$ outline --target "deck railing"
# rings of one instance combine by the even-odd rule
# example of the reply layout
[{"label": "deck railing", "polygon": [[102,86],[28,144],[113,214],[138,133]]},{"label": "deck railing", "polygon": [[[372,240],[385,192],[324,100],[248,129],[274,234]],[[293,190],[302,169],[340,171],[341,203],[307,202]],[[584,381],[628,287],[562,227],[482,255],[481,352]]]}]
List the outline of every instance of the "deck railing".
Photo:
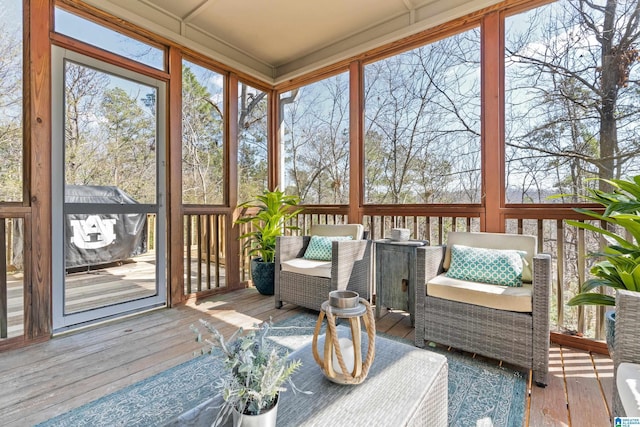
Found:
[{"label": "deck railing", "polygon": [[24,219],[16,217],[0,217],[0,339],[11,338],[21,336],[24,331],[23,325],[24,321],[24,257],[25,257],[23,232],[24,228]]},{"label": "deck railing", "polygon": [[226,214],[216,213],[194,213],[184,214],[184,243],[184,293],[187,295],[226,286],[225,273],[225,261],[226,257],[225,246],[227,219]]},{"label": "deck railing", "polygon": [[[551,310],[552,330],[599,339],[604,339],[604,307],[568,307],[566,302],[578,292],[580,286],[589,276],[589,269],[596,260],[585,255],[591,252],[596,252],[604,245],[599,235],[568,225],[566,221],[558,212],[541,210],[529,215],[526,211],[518,215],[507,216],[505,227],[507,233],[535,235],[538,239],[538,251],[551,254],[553,262],[553,288],[551,296]],[[249,230],[250,225],[244,225],[230,234],[231,213],[226,209],[190,208],[183,215],[184,270],[184,294],[188,295],[228,287],[228,283],[226,239],[233,239]],[[440,207],[366,207],[362,209],[363,217],[362,221],[371,239],[379,239],[390,235],[390,230],[395,227],[410,228],[412,238],[430,241],[431,245],[445,244],[448,231],[480,231],[481,210],[473,207],[464,209]],[[6,274],[23,271],[23,257],[29,255],[16,245],[16,234],[24,228],[20,225],[24,218],[0,218],[0,276],[0,338],[7,336],[6,330],[8,325],[10,337],[12,319],[8,319],[7,298],[11,291]],[[295,223],[300,229],[296,234],[308,234],[312,224],[334,224],[349,223],[347,206],[305,206],[305,212],[299,215]],[[243,242],[240,242],[239,277],[241,283],[250,279],[249,258]],[[149,220],[147,241],[149,250],[155,249],[155,219],[152,215]],[[22,291],[22,284],[16,282],[16,286]],[[15,302],[23,298],[14,298]]]}]

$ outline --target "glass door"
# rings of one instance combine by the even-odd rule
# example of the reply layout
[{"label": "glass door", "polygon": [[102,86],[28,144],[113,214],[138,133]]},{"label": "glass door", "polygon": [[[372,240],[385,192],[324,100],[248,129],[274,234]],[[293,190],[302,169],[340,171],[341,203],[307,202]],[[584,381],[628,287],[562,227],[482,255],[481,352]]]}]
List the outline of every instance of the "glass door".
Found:
[{"label": "glass door", "polygon": [[165,83],[143,75],[70,51],[54,47],[52,60],[53,102],[52,204],[53,236],[53,318],[55,331],[166,304],[166,246],[164,197],[165,97]]}]

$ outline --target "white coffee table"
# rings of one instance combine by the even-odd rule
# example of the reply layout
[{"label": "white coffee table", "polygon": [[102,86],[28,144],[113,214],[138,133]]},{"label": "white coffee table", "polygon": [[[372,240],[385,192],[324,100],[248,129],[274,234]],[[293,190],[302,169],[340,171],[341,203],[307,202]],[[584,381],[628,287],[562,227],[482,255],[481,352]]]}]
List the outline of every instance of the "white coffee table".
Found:
[{"label": "white coffee table", "polygon": [[[302,361],[302,368],[291,377],[298,388],[314,392],[309,395],[288,391],[281,395],[278,411],[277,426],[289,426],[420,426],[447,427],[448,389],[448,369],[446,356],[378,336],[376,340],[376,355],[366,380],[360,385],[339,385],[327,380],[314,360],[310,345],[304,346],[289,356]],[[222,401],[217,395],[168,423],[169,426],[210,426],[217,413]]]}]

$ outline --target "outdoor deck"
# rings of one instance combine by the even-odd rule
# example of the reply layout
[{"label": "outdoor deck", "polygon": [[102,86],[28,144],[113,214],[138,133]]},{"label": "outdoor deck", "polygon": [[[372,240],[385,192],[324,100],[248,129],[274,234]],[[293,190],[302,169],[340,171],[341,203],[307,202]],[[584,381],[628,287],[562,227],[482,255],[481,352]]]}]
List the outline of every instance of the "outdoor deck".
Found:
[{"label": "outdoor deck", "polygon": [[[3,426],[23,426],[35,424],[136,382],[190,359],[194,350],[199,348],[188,329],[190,324],[205,316],[211,317],[221,330],[226,334],[240,326],[250,327],[255,322],[272,318],[276,322],[303,311],[287,303],[282,310],[274,310],[273,297],[260,296],[254,289],[246,289],[169,310],[159,310],[54,338],[46,342],[0,354],[0,418]],[[603,356],[560,346],[553,346],[550,352],[550,383],[545,389],[533,386],[523,426],[610,426],[608,404],[611,400],[612,368],[611,360]],[[384,314],[376,323],[377,331],[412,339],[413,333],[407,313],[392,311]]]}]

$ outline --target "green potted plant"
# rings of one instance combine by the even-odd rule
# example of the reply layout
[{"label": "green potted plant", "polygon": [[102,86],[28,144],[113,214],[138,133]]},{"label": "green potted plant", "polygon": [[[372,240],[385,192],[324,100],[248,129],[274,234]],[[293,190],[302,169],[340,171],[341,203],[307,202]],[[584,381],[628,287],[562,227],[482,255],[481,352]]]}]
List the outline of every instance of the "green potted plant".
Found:
[{"label": "green potted plant", "polygon": [[277,415],[277,408],[280,392],[287,391],[284,386],[287,382],[294,392],[299,392],[290,377],[301,365],[300,360],[289,360],[286,354],[281,355],[266,337],[271,327],[270,322],[265,322],[254,330],[245,334],[241,327],[228,340],[208,321],[200,319],[202,325],[210,337],[204,338],[197,326],[191,325],[191,329],[196,335],[196,341],[206,343],[201,352],[221,357],[224,363],[224,371],[217,385],[224,402],[213,424],[220,425],[233,413],[234,426],[260,425],[264,427],[275,426]]},{"label": "green potted plant", "polygon": [[300,200],[298,196],[288,195],[277,189],[270,191],[266,190],[254,200],[248,201],[239,205],[238,209],[247,212],[247,216],[242,216],[235,221],[236,224],[251,224],[251,230],[241,235],[239,239],[247,239],[245,247],[249,249],[248,254],[253,257],[251,261],[252,278],[254,285],[262,295],[274,295],[274,278],[276,237],[283,235],[284,230],[298,230],[297,226],[288,224],[293,219],[303,210],[297,207]]},{"label": "green potted plant", "polygon": [[[640,236],[640,175],[630,180],[619,179],[603,180],[612,187],[612,191],[608,192],[596,189],[588,189],[589,193],[581,197],[592,202],[598,203],[605,208],[603,213],[583,208],[575,208],[574,210],[593,218],[622,228],[634,238],[629,240],[606,228],[583,222],[568,220],[567,223],[579,228],[595,232],[604,237],[608,244],[603,251],[590,254],[590,256],[603,258],[592,266],[590,272],[593,277],[585,281],[582,285],[579,293],[568,301],[568,305],[572,306],[583,305],[596,305],[615,306],[615,296],[592,291],[602,286],[617,289],[625,289],[636,292],[640,291]],[[615,313],[607,312],[607,341],[611,350],[613,346]]]}]

